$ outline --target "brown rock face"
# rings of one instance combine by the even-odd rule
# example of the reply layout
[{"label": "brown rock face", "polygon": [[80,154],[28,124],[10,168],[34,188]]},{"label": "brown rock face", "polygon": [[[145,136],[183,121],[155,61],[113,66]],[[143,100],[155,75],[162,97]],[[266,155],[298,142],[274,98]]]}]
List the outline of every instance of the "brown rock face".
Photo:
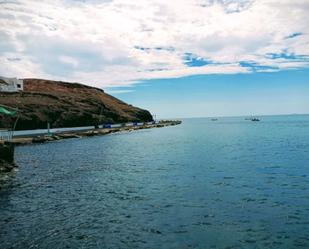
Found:
[{"label": "brown rock face", "polygon": [[[102,123],[139,122],[152,121],[152,116],[148,111],[129,105],[103,92],[103,90],[76,83],[70,83],[55,81],[36,79],[24,79],[24,91],[17,93],[0,93],[0,104],[14,107],[19,109],[19,120],[16,129],[18,130],[46,128],[48,121],[52,127],[67,127],[90,126]],[[8,117],[0,116],[0,127],[9,127],[13,124],[13,119]]]}]

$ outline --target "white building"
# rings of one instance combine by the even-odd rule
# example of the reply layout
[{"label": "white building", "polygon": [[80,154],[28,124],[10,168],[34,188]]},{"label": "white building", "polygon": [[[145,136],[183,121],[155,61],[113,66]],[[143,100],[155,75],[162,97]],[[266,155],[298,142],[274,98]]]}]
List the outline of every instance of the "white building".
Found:
[{"label": "white building", "polygon": [[23,91],[23,80],[15,78],[8,78],[0,76],[0,92],[14,92]]}]

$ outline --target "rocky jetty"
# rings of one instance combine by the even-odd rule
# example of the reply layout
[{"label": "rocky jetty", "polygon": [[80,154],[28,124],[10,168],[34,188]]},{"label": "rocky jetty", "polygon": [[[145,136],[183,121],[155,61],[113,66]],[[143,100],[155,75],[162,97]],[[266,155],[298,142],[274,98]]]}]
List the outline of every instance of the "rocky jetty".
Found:
[{"label": "rocky jetty", "polygon": [[92,129],[80,131],[68,131],[51,134],[32,136],[28,136],[16,137],[12,139],[11,143],[14,145],[23,145],[37,143],[42,143],[49,142],[66,139],[87,137],[107,135],[108,134],[120,132],[130,132],[135,130],[155,128],[160,128],[169,126],[173,126],[181,124],[182,122],[178,120],[173,120],[169,121],[165,120],[167,121],[162,121],[158,123],[149,124],[145,123],[145,124],[137,126],[125,126],[117,128],[106,128]]}]

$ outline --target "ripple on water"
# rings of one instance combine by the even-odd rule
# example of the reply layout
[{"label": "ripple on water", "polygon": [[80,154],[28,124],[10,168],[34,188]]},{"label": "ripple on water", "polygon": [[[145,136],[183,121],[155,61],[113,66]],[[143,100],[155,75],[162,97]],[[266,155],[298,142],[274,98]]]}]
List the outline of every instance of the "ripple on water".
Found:
[{"label": "ripple on water", "polygon": [[262,123],[253,125],[249,122],[236,118],[224,119],[215,124],[206,119],[185,120],[181,126],[109,136],[65,141],[16,148],[16,160],[20,169],[6,180],[0,190],[0,248],[176,248],[244,248],[248,249],[265,248],[278,248],[282,249],[309,248],[309,181],[308,177],[309,145],[309,125],[309,116],[295,118],[265,117]]}]

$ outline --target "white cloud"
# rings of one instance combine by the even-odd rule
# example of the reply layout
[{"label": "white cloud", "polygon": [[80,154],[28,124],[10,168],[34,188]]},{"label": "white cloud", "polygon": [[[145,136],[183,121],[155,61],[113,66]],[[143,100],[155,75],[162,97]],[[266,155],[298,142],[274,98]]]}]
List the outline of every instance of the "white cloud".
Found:
[{"label": "white cloud", "polygon": [[[107,0],[103,1],[95,0],[44,0],[40,1],[30,0],[0,1],[0,75],[23,77],[40,77],[81,82],[99,87],[126,86],[145,79],[168,78],[199,74],[226,73],[244,73],[254,71],[271,71],[285,69],[303,68],[309,66],[309,32],[307,23],[309,22],[309,2],[305,0],[194,0],[179,0],[175,1],[157,0]],[[185,58],[189,53],[191,62]]]},{"label": "white cloud", "polygon": [[121,94],[126,93],[133,92],[133,90],[107,90],[109,91],[105,91],[109,94]]}]

